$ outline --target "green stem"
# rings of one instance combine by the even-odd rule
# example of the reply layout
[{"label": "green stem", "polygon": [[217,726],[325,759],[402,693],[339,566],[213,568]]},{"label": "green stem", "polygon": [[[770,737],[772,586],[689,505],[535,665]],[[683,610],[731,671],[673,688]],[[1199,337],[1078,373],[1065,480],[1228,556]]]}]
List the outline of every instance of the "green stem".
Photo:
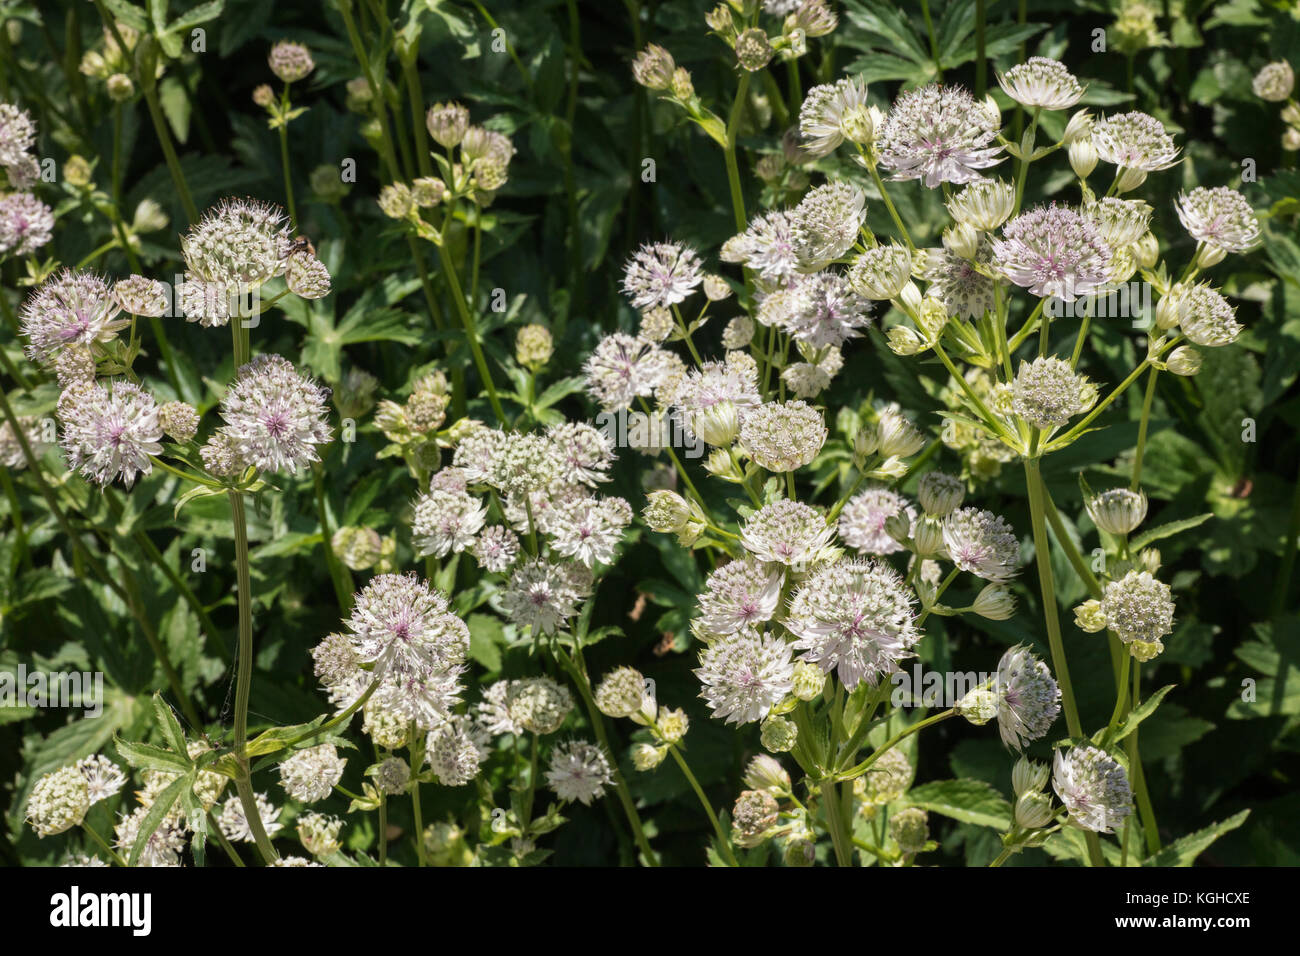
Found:
[{"label": "green stem", "polygon": [[727,123],[726,136],[727,141],[724,151],[735,225],[737,230],[743,232],[747,226],[747,221],[736,153],[736,145],[741,117],[750,80],[750,74],[746,71],[742,71]]},{"label": "green stem", "polygon": [[332,525],[329,519],[328,508],[320,463],[316,462],[312,467],[312,471],[316,505],[322,533],[322,541],[326,556],[327,567],[335,590],[340,609],[345,617],[350,613],[352,605],[353,585],[349,572],[342,564],[334,550]]},{"label": "green stem", "polygon": [[478,372],[487,390],[490,403],[498,422],[504,425],[507,419],[498,397],[492,377],[483,352],[474,320],[467,306],[455,267],[446,248],[446,233],[452,217],[448,215],[441,239],[436,245],[442,266],[442,271],[461,319]]},{"label": "green stem", "polygon": [[127,863],[87,822],[83,820],[81,825],[83,829],[92,839],[101,848],[110,855],[111,860],[119,866],[126,867]]},{"label": "green stem", "polygon": [[1143,402],[1130,488],[1134,491],[1139,490],[1145,448],[1147,440],[1149,421],[1159,372],[1159,368],[1151,367],[1149,374]]},{"label": "green stem", "polygon": [[160,108],[155,84],[151,82],[140,82],[152,122],[174,185],[180,198],[189,222],[193,223],[198,220],[199,214],[193,199],[166,126],[166,120]]},{"label": "green stem", "polygon": [[722,826],[705,793],[675,743],[669,743],[669,751],[687,779],[703,807],[717,838],[720,850],[729,865],[735,867],[740,865],[731,846],[731,841]]},{"label": "green stem", "polygon": [[875,163],[868,160],[866,165],[893,221],[901,236],[911,251],[915,251],[915,247],[903,222],[889,195]]},{"label": "green stem", "polygon": [[[574,656],[570,657],[562,648],[559,652],[559,659],[569,672],[582,698],[599,744],[605,753],[612,755],[614,752],[610,746],[603,716],[597,707],[592,694],[581,647],[575,644]],[[621,804],[637,845],[648,866],[659,867],[659,860],[647,839],[638,813],[616,759],[610,761],[614,782],[614,790]]]},{"label": "green stem", "polygon": [[851,768],[837,775],[836,779],[842,781],[851,780],[867,772],[877,760],[903,740],[927,727],[932,726],[956,715],[956,709],[950,709],[918,721],[912,724],[891,738],[862,762]]},{"label": "green stem", "polygon": [[239,771],[235,779],[236,789],[255,843],[264,863],[271,864],[279,857],[267,835],[261,819],[252,785],[247,751],[248,735],[248,711],[253,669],[253,641],[251,615],[251,581],[246,519],[242,493],[231,489],[229,493],[236,550],[238,618],[237,676],[234,721],[234,749]]}]

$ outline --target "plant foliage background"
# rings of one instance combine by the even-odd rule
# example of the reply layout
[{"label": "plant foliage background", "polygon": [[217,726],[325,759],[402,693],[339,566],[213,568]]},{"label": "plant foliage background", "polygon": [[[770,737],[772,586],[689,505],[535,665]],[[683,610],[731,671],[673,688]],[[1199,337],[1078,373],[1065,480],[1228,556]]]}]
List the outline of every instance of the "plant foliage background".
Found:
[{"label": "plant foliage background", "polygon": [[[1162,375],[1154,402],[1143,474],[1154,526],[1209,516],[1159,547],[1178,608],[1176,630],[1146,675],[1149,688],[1176,685],[1141,730],[1148,784],[1168,839],[1234,820],[1199,860],[1216,865],[1300,863],[1300,602],[1293,572],[1300,483],[1300,176],[1275,105],[1253,95],[1250,80],[1266,62],[1300,55],[1300,10],[1294,2],[1169,0],[1149,6],[1161,42],[1124,52],[1117,40],[1118,5],[1094,1],[1012,3],[986,3],[986,80],[1029,54],[1058,58],[1089,84],[1082,104],[1097,113],[1138,108],[1160,118],[1185,149],[1182,163],[1146,184],[1162,248],[1185,260],[1194,245],[1170,215],[1176,193],[1200,184],[1239,187],[1265,224],[1262,246],[1219,267],[1215,282],[1234,299],[1246,331],[1236,349],[1214,349],[1195,378]],[[483,213],[476,300],[479,336],[507,408],[539,424],[593,416],[579,364],[605,333],[636,329],[638,317],[619,290],[623,262],[641,243],[670,237],[713,255],[735,231],[722,152],[682,111],[632,80],[631,59],[650,41],[670,49],[702,100],[725,117],[736,85],[735,54],[705,30],[705,2],[378,2],[349,3],[386,74],[389,115],[413,173],[412,124],[395,40],[410,45],[424,105],[455,99],[516,145],[508,181]],[[253,331],[258,351],[279,353],[337,390],[353,369],[376,376],[378,398],[404,399],[421,376],[441,369],[460,389],[451,415],[491,418],[432,246],[416,265],[408,233],[376,204],[386,173],[366,106],[349,103],[348,83],[361,73],[336,3],[223,0],[203,4],[112,1],[104,7],[159,39],[165,64],[156,95],[198,209],[233,195],[285,202],[278,134],[254,99],[272,42],[287,38],[309,45],[317,68],[295,87],[287,141],[299,226],[333,276],[326,299],[284,301]],[[159,690],[192,739],[227,740],[234,684],[235,572],[230,506],[221,495],[176,504],[184,489],[162,470],[107,492],[70,475],[55,449],[42,462],[62,510],[119,590],[97,577],[56,521],[29,469],[4,469],[0,513],[0,666],[104,672],[103,716],[54,709],[0,708],[0,800],[7,820],[0,855],[6,864],[55,865],[69,850],[60,839],[39,839],[22,823],[27,794],[40,775],[125,740],[166,744],[152,697]],[[10,317],[50,259],[122,276],[134,271],[114,228],[151,199],[169,224],[131,237],[134,258],[159,279],[184,271],[176,238],[189,219],[139,92],[121,106],[119,144],[104,80],[79,71],[84,52],[104,48],[97,7],[85,2],[4,3],[0,98],[28,110],[39,125],[36,155],[59,169],[41,193],[58,215],[53,239],[32,263],[6,258],[2,293]],[[708,566],[635,521],[590,610],[587,664],[593,676],[629,663],[655,682],[659,699],[688,711],[690,763],[714,807],[731,806],[759,736],[710,719],[694,675],[697,649],[688,626]],[[340,620],[312,480],[283,477],[249,500],[256,648],[250,712],[253,729],[310,722],[325,709],[308,653]],[[957,812],[931,814],[932,865],[985,865],[1010,810],[1009,756],[996,737],[959,720],[929,730],[912,756],[933,808],[954,800]],[[845,0],[838,27],[799,59],[799,88],[859,74],[882,109],[901,90],[935,80],[934,55],[919,4]],[[398,568],[424,570],[410,543],[411,474],[367,413],[353,440],[325,446],[321,490],[332,526],[360,525],[395,537]],[[893,355],[874,328],[820,402],[834,410],[881,398],[901,403],[929,436],[939,434],[943,368]],[[755,172],[765,157],[783,156],[782,135],[799,109],[784,65],[774,64],[744,102],[738,154],[747,209],[796,202],[811,171],[788,166],[763,181]],[[700,864],[713,833],[688,782],[669,763],[653,773],[634,773],[627,757],[632,725],[613,725],[613,750],[663,863]],[[1119,401],[1108,425],[1044,461],[1044,477],[1068,524],[1088,534],[1079,488],[1126,482],[1143,397],[1137,387]],[[1045,645],[1038,593],[1028,572],[1015,585],[1022,610],[1012,621],[934,617],[918,652],[928,668],[978,671],[1015,643]],[[136,369],[165,392],[211,414],[233,370],[225,334],[166,318],[171,358],[166,368],[147,337]],[[468,561],[436,569],[472,633],[468,700],[496,679],[538,672],[528,641],[511,643]],[[1105,725],[1114,695],[1104,641],[1072,628],[1067,611],[1087,596],[1062,555],[1051,556],[1083,724]],[[554,864],[611,865],[635,860],[615,800],[565,807],[569,822],[541,840]],[[976,0],[935,0],[928,6],[945,81],[976,84]],[[1023,474],[1009,465],[971,494],[1027,538],[1030,522]],[[453,820],[471,834],[482,826],[481,787],[424,787],[424,822]],[[1116,381],[1132,366],[1133,335],[1119,323],[1098,323],[1093,379]],[[556,348],[534,391],[513,356],[516,331],[530,322],[549,328]],[[896,201],[919,247],[939,245],[941,197],[911,188]],[[52,415],[59,388],[2,376],[19,415]],[[346,813],[343,853],[375,858],[375,816]],[[642,508],[642,458],[626,451],[607,490]],[[1063,160],[1056,175],[1036,175],[1026,204],[1075,198]],[[414,864],[408,804],[391,802],[392,859]],[[138,619],[149,621],[196,713],[185,716]],[[461,221],[448,234],[454,262],[474,257],[474,231]],[[344,786],[359,793],[368,756],[348,750]],[[7,324],[0,333],[10,369],[23,366],[22,343]],[[696,337],[714,353],[733,300]],[[941,445],[932,463],[957,474],[962,458]],[[960,799],[937,782],[961,779],[982,783]],[[504,764],[488,782],[501,794],[514,780]],[[1055,113],[1042,123],[1055,140],[1070,113]],[[1012,862],[1050,862],[1046,850],[1029,850]],[[349,800],[336,793],[323,807],[344,816]],[[109,807],[93,808],[101,833],[112,828]],[[206,31],[206,50],[191,50],[193,28]],[[1106,52],[1093,51],[1097,30],[1109,31]],[[436,328],[421,279],[440,313]],[[79,156],[89,173],[67,175]],[[383,7],[394,30],[377,29]]]}]

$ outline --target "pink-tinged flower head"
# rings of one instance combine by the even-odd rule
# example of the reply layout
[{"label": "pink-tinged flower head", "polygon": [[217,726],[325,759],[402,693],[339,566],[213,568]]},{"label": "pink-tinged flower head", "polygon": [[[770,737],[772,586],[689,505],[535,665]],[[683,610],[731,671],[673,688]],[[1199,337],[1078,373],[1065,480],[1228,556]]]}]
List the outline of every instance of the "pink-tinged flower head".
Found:
[{"label": "pink-tinged flower head", "polygon": [[0,253],[20,257],[27,256],[41,248],[50,240],[54,223],[54,217],[49,207],[29,193],[20,192],[11,194],[0,199]]},{"label": "pink-tinged flower head", "polygon": [[1018,285],[1041,297],[1051,296],[1066,301],[1093,294],[1103,286],[1107,278],[1111,253],[1092,223],[1073,210],[1054,205],[1037,207],[1013,219],[1003,229],[1004,238],[993,242],[993,267]]},{"label": "pink-tinged flower head", "polygon": [[1118,167],[1149,172],[1165,169],[1174,165],[1178,160],[1179,149],[1160,121],[1145,113],[1135,111],[1101,118],[1093,126],[1092,141],[1101,159]]},{"label": "pink-tinged flower head", "polygon": [[678,243],[669,242],[643,245],[625,265],[623,289],[635,308],[667,307],[684,301],[703,280],[702,267],[699,257],[693,250]]},{"label": "pink-tinged flower head", "polygon": [[627,409],[639,397],[649,397],[663,380],[668,368],[665,358],[667,354],[651,342],[622,333],[615,333],[603,338],[589,357],[584,367],[588,392],[597,400],[604,409],[609,411]]},{"label": "pink-tinged flower head", "polygon": [[744,630],[711,643],[701,652],[696,673],[703,686],[700,696],[706,701],[714,716],[728,723],[745,724],[761,720],[792,690],[794,668],[791,645],[780,637]]},{"label": "pink-tinged flower head", "polygon": [[1071,820],[1086,829],[1109,834],[1133,812],[1132,794],[1127,773],[1119,763],[1098,748],[1084,745],[1067,751],[1058,749],[1054,758],[1053,789],[1069,811]]},{"label": "pink-tinged flower head", "polygon": [[998,164],[1001,147],[995,144],[999,121],[962,87],[933,84],[900,95],[888,114],[878,137],[881,165],[894,171],[895,180],[922,180],[926,187],[935,188],[946,182],[963,184],[982,179],[981,170]]},{"label": "pink-tinged flower head", "polygon": [[21,311],[21,332],[28,338],[27,355],[36,361],[47,361],[65,346],[111,340],[130,321],[120,317],[121,310],[105,280],[91,273],[66,270],[47,281],[28,298]]},{"label": "pink-tinged flower head", "polygon": [[58,414],[64,425],[62,443],[70,465],[88,479],[103,486],[120,477],[127,488],[131,487],[138,475],[151,473],[152,463],[149,456],[161,453],[162,428],[159,422],[157,405],[153,398],[138,386],[127,382],[117,382],[110,387],[100,384],[83,384],[65,391],[59,402]]},{"label": "pink-tinged flower head", "polygon": [[328,391],[297,371],[289,361],[277,355],[263,354],[239,369],[235,380],[221,401],[220,412],[227,425],[222,429],[243,464],[264,471],[287,471],[294,473],[320,459],[314,446],[327,443],[332,435],[326,421],[328,413],[327,399]]},{"label": "pink-tinged flower head", "polygon": [[864,679],[874,687],[881,676],[895,671],[899,660],[912,656],[911,649],[921,635],[915,628],[914,598],[900,575],[884,564],[868,559],[853,559],[824,566],[811,573],[791,599],[785,627],[797,638],[793,647],[803,650],[800,658],[819,665],[825,673],[835,670],[844,687],[851,691]]},{"label": "pink-tinged flower head", "polygon": [[1258,243],[1260,236],[1260,225],[1252,207],[1242,194],[1227,187],[1197,187],[1189,193],[1179,195],[1176,205],[1179,220],[1190,235],[1198,241],[1227,252],[1242,253],[1249,251]]}]

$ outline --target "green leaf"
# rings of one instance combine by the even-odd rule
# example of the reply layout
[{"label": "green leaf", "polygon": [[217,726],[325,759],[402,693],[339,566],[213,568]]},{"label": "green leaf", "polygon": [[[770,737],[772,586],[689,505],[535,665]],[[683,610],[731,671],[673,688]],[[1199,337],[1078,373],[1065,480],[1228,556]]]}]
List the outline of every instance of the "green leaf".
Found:
[{"label": "green leaf", "polygon": [[185,735],[172,710],[159,693],[155,693],[152,699],[153,708],[158,724],[171,748],[178,754],[188,759]]},{"label": "green leaf", "polygon": [[198,770],[192,767],[189,771],[172,782],[156,797],[141,823],[127,862],[129,866],[137,866],[141,855],[151,838],[177,801],[185,791],[193,787]]},{"label": "green leaf", "polygon": [[928,783],[914,788],[908,792],[906,799],[911,805],[949,817],[958,821],[1003,830],[1009,829],[1012,823],[1012,807],[999,792],[989,784],[979,780],[959,779]]},{"label": "green leaf", "polygon": [[124,760],[133,767],[145,770],[152,770],[176,774],[185,774],[193,767],[188,758],[151,744],[129,742],[115,737],[114,742],[117,750]]},{"label": "green leaf", "polygon": [[1204,513],[1194,517],[1171,522],[1149,529],[1131,540],[1129,546],[1132,552],[1139,551],[1152,543],[1198,526],[1213,517],[1213,513]]},{"label": "green leaf", "polygon": [[1143,861],[1142,866],[1163,867],[1190,867],[1196,858],[1221,836],[1241,826],[1250,814],[1250,810],[1243,810],[1227,819],[1201,830],[1183,837],[1168,845],[1157,853]]},{"label": "green leaf", "polygon": [[[1147,698],[1136,708],[1129,713],[1116,729],[1114,736],[1108,742],[1112,745],[1122,740],[1134,731],[1140,723],[1153,714],[1165,696],[1175,685],[1166,685]],[[1105,731],[1099,732],[1104,735]]]}]

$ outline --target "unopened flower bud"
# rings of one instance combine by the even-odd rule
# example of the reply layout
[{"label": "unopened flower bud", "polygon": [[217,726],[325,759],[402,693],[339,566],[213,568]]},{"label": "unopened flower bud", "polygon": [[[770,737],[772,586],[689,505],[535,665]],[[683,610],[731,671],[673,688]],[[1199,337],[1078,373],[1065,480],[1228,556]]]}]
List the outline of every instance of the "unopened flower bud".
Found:
[{"label": "unopened flower bud", "polygon": [[1086,110],[1080,110],[1071,116],[1063,135],[1062,142],[1069,146],[1077,142],[1090,140],[1092,132],[1092,115]]},{"label": "unopened flower bud", "polygon": [[634,767],[637,771],[644,772],[657,768],[667,755],[669,749],[665,746],[656,746],[649,743],[639,743],[632,748],[631,754]]},{"label": "unopened flower bud", "polygon": [[1120,167],[1115,182],[1115,193],[1125,193],[1137,188],[1144,183],[1148,175],[1145,170],[1132,168]]},{"label": "unopened flower bud", "polygon": [[1074,609],[1076,625],[1082,630],[1088,633],[1098,633],[1107,627],[1106,618],[1101,602],[1095,599],[1089,599]]},{"label": "unopened flower bud", "polygon": [[807,702],[816,698],[823,690],[826,680],[826,674],[815,664],[804,661],[796,661],[792,677],[793,685],[791,692],[798,700]]},{"label": "unopened flower bud", "polygon": [[673,72],[670,88],[672,95],[679,100],[688,101],[694,97],[695,93],[690,72],[683,67],[677,67]]},{"label": "unopened flower bud", "polygon": [[414,200],[408,187],[402,183],[394,183],[384,186],[381,190],[377,200],[383,214],[392,219],[404,219],[415,207]]},{"label": "unopened flower bud", "polygon": [[1148,231],[1132,246],[1133,255],[1140,268],[1149,269],[1155,266],[1159,256],[1159,244],[1154,234]]},{"label": "unopened flower bud", "polygon": [[687,501],[673,491],[658,490],[650,492],[647,496],[648,503],[642,514],[646,522],[653,530],[663,533],[674,533],[680,531],[691,517],[691,508]]},{"label": "unopened flower bud", "polygon": [[964,259],[971,260],[975,258],[979,243],[979,234],[971,225],[964,223],[957,223],[943,231],[942,240],[944,247],[957,256]]},{"label": "unopened flower bud", "polygon": [[516,338],[516,361],[521,365],[536,371],[545,366],[553,354],[553,338],[550,332],[542,325],[531,323],[520,328]]},{"label": "unopened flower bud", "polygon": [[123,73],[114,73],[106,79],[106,89],[110,98],[116,103],[122,103],[131,98],[134,93],[134,86],[129,76]]},{"label": "unopened flower bud", "polygon": [[1016,602],[1013,592],[1003,584],[989,584],[983,588],[972,606],[973,613],[990,620],[1008,620],[1015,614]]},{"label": "unopened flower bud", "polygon": [[971,723],[977,726],[983,726],[998,715],[998,695],[989,689],[977,688],[966,694],[956,706],[957,713],[964,717]]},{"label": "unopened flower bud", "polygon": [[672,56],[666,49],[655,44],[650,44],[635,57],[632,66],[634,79],[641,85],[653,90],[666,90],[671,86],[676,67]]},{"label": "unopened flower bud", "polygon": [[261,84],[254,88],[252,95],[252,99],[255,105],[265,108],[270,106],[274,101],[274,93],[271,87],[267,84]]},{"label": "unopened flower bud", "polygon": [[735,50],[739,65],[748,72],[756,72],[766,66],[774,54],[765,31],[759,28],[751,28],[742,32],[736,39]]},{"label": "unopened flower bud", "polygon": [[1068,156],[1071,167],[1077,176],[1081,179],[1086,179],[1096,167],[1099,159],[1097,149],[1090,139],[1082,139],[1072,143],[1068,147]]},{"label": "unopened flower bud", "polygon": [[960,506],[965,496],[965,485],[959,478],[939,471],[931,471],[922,476],[918,483],[917,498],[925,513],[938,517],[944,517]]},{"label": "unopened flower bud", "polygon": [[889,822],[890,834],[904,853],[913,854],[923,850],[929,838],[928,814],[920,808],[910,807],[893,814]]},{"label": "unopened flower bud", "polygon": [[1130,652],[1134,659],[1141,663],[1147,662],[1153,659],[1163,651],[1164,647],[1162,641],[1147,642],[1135,640],[1128,644]]},{"label": "unopened flower bud", "polygon": [[903,356],[915,355],[928,347],[926,340],[912,328],[902,325],[896,325],[889,329],[886,335],[888,347],[896,354]]},{"label": "unopened flower bud", "polygon": [[1052,818],[1051,798],[1045,794],[1040,792],[1024,793],[1017,800],[1014,812],[1015,824],[1023,829],[1038,829],[1047,825]]},{"label": "unopened flower bud", "polygon": [[1213,266],[1223,261],[1226,256],[1226,252],[1224,248],[1210,243],[1206,243],[1201,246],[1200,251],[1197,256],[1196,263],[1198,268],[1205,269]]},{"label": "unopened flower bud", "polygon": [[916,522],[912,532],[915,554],[922,558],[940,555],[943,551],[943,524],[941,520],[931,515],[923,515]]},{"label": "unopened flower bud", "polygon": [[760,730],[760,740],[763,747],[773,753],[781,753],[790,751],[796,745],[798,734],[797,727],[794,722],[779,716],[772,716],[763,721]]},{"label": "unopened flower bud", "polygon": [[1013,791],[1018,796],[1043,790],[1050,776],[1050,768],[1047,764],[1034,761],[1022,756],[1015,765],[1012,773]]}]

